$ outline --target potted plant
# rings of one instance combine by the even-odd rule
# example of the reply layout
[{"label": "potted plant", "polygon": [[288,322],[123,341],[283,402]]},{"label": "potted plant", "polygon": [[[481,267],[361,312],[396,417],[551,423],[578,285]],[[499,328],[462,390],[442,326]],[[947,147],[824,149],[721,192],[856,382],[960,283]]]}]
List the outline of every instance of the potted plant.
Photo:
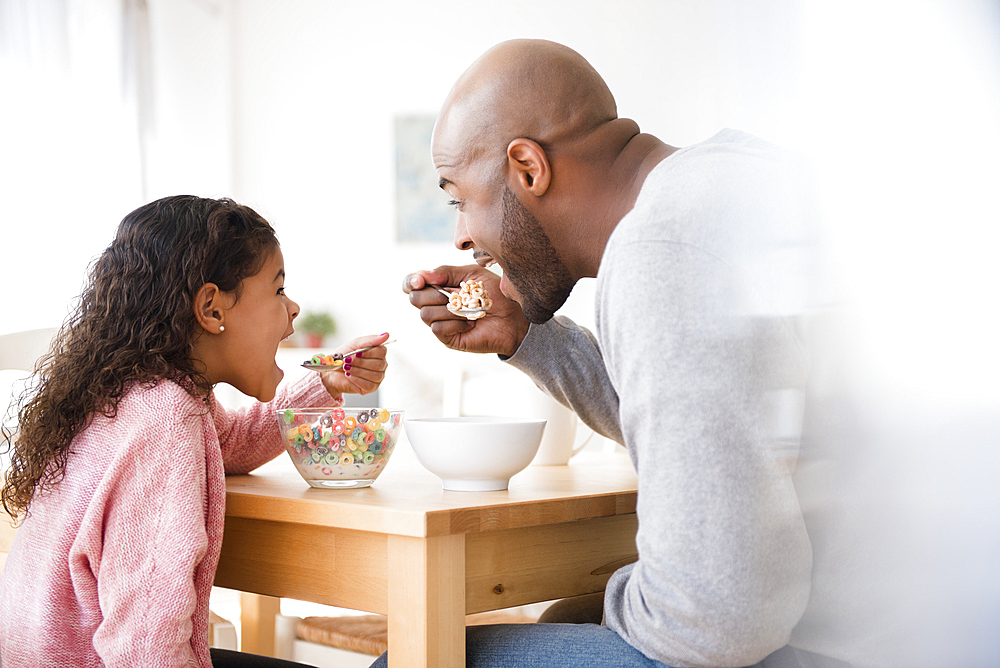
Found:
[{"label": "potted plant", "polygon": [[296,329],[304,335],[305,347],[312,348],[322,347],[324,338],[336,334],[336,321],[330,313],[324,311],[318,312],[311,312],[307,311],[295,321]]}]

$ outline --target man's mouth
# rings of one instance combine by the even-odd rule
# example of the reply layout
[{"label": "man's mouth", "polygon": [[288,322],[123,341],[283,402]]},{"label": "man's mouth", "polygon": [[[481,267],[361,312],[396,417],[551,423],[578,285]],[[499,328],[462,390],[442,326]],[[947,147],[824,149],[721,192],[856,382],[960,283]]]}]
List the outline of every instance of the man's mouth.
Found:
[{"label": "man's mouth", "polygon": [[477,251],[473,254],[473,258],[482,268],[488,268],[497,264],[495,259],[494,259],[489,255],[484,252]]}]

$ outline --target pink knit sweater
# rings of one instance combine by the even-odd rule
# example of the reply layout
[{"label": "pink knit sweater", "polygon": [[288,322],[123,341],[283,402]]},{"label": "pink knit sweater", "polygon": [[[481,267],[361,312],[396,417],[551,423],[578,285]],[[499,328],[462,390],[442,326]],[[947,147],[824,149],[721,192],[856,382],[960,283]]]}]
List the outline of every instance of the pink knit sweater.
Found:
[{"label": "pink knit sweater", "polygon": [[73,442],[64,478],[50,493],[35,497],[29,516],[18,531],[0,581],[0,663],[5,668],[36,666],[94,667],[101,666],[198,666],[209,668],[209,598],[221,548],[225,510],[225,474],[246,473],[281,454],[283,448],[274,411],[277,407],[335,405],[315,373],[280,392],[273,402],[231,412],[211,401],[211,409],[170,381],[149,388],[135,387],[122,399],[115,419],[97,417]]}]

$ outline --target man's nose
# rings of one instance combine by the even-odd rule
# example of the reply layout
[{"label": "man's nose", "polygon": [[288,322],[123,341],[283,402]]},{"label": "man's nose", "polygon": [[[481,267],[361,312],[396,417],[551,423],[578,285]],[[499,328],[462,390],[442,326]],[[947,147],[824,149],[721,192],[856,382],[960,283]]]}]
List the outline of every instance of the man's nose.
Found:
[{"label": "man's nose", "polygon": [[456,247],[460,250],[469,250],[473,248],[473,242],[469,236],[467,227],[465,223],[465,216],[459,212],[454,241]]}]

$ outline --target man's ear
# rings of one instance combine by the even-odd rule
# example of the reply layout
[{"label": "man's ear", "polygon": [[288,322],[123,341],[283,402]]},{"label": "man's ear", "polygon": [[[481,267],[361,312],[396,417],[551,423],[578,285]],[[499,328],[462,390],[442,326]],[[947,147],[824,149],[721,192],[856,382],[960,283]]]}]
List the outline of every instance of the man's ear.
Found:
[{"label": "man's ear", "polygon": [[222,293],[215,283],[206,283],[199,289],[194,298],[193,307],[195,318],[199,325],[207,332],[213,334],[220,334],[224,329],[224,309],[222,303]]},{"label": "man's ear", "polygon": [[542,196],[547,190],[550,184],[551,174],[550,166],[545,152],[537,142],[526,138],[516,138],[509,143],[507,150],[508,165],[513,169],[516,182],[523,190],[537,197]]}]

